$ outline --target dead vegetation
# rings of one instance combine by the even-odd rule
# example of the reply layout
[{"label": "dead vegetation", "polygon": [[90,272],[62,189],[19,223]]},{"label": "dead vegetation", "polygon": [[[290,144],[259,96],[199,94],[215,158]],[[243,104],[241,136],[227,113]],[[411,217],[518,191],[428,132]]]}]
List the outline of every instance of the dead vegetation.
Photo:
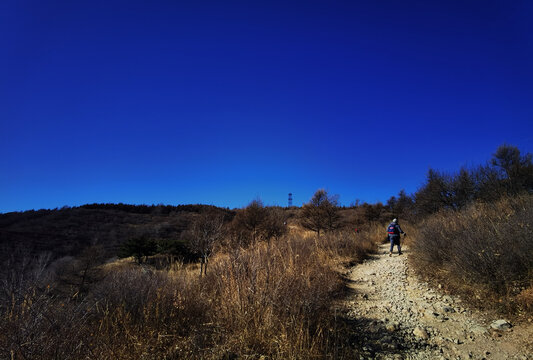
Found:
[{"label": "dead vegetation", "polygon": [[[345,288],[338,271],[342,265],[357,263],[367,257],[385,237],[384,225],[394,217],[410,221],[405,228],[412,242],[413,264],[422,276],[437,281],[450,291],[461,293],[471,303],[515,313],[533,310],[533,271],[531,219],[533,215],[531,154],[521,155],[518,149],[506,145],[499,148],[490,165],[449,175],[430,170],[426,183],[415,195],[407,195],[403,190],[385,204],[356,203],[348,208],[340,207],[337,198],[320,189],[303,208],[265,207],[258,198],[243,209],[231,210],[199,205],[177,206],[135,206],[120,204],[94,204],[81,207],[0,215],[0,327],[0,359],[78,359],[82,358],[159,359],[262,359],[355,358],[358,351],[352,344],[349,332],[331,309]],[[136,257],[136,263],[130,259],[108,261],[117,254]]]},{"label": "dead vegetation", "polygon": [[533,303],[532,291],[533,281],[533,259],[531,250],[533,246],[533,230],[530,225],[533,214],[533,196],[526,194],[515,197],[505,197],[494,203],[474,203],[461,211],[442,211],[421,223],[416,241],[413,247],[414,263],[423,276],[436,279],[451,290],[461,293],[470,300],[485,308],[494,308],[513,313],[522,310],[531,310]]},{"label": "dead vegetation", "polygon": [[315,235],[307,236],[298,229],[290,233],[267,241],[249,240],[250,245],[245,247],[230,241],[211,257],[209,271],[201,278],[195,265],[175,264],[165,271],[123,260],[99,267],[97,280],[84,292],[79,292],[82,283],[85,288],[88,283],[78,280],[68,295],[58,291],[58,283],[54,281],[53,268],[28,259],[25,270],[11,273],[11,292],[2,294],[0,312],[0,358],[15,359],[85,358],[156,359],[224,359],[243,358],[258,359],[263,355],[273,359],[299,359],[336,357],[352,359],[357,350],[350,343],[349,334],[331,310],[332,305],[345,289],[337,268],[342,263],[361,260],[375,249],[376,239],[373,232],[347,232],[327,233],[319,238]]}]

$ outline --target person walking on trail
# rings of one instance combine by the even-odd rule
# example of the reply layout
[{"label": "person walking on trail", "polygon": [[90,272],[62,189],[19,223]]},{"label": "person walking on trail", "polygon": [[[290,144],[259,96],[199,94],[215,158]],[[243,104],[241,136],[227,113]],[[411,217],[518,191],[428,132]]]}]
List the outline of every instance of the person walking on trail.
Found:
[{"label": "person walking on trail", "polygon": [[399,224],[397,219],[393,219],[393,221],[388,225],[387,229],[388,235],[390,242],[390,251],[389,256],[392,256],[394,245],[397,245],[398,249],[398,255],[402,255],[400,241],[400,234],[404,234],[405,237],[407,235],[406,234],[401,228]]}]

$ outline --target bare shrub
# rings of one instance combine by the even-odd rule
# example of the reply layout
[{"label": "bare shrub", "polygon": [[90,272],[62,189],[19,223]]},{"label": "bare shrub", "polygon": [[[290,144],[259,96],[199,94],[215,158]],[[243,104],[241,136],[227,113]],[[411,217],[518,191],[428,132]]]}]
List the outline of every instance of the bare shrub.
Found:
[{"label": "bare shrub", "polygon": [[533,217],[533,195],[524,195],[514,198],[506,197],[498,202],[490,204],[484,203],[473,204],[463,211],[443,211],[429,218],[422,223],[413,250],[416,259],[415,264],[421,273],[432,276],[441,273],[441,278],[448,278],[447,282],[451,287],[455,281],[457,288],[462,287],[465,292],[490,294],[506,298],[505,304],[510,306],[514,296],[531,284],[533,269],[533,259],[530,254],[533,243],[533,233],[531,221]]},{"label": "bare shrub", "polygon": [[86,351],[82,345],[86,335],[85,330],[87,315],[85,304],[72,301],[63,302],[52,297],[49,292],[41,293],[34,289],[23,296],[23,301],[19,303],[13,302],[9,311],[1,313],[0,319],[0,358],[5,359],[10,358],[19,359],[52,359],[56,358],[67,359],[76,359],[81,357]]},{"label": "bare shrub", "polygon": [[243,209],[239,210],[229,226],[228,236],[229,234],[229,246],[234,247],[246,247],[258,241],[263,239],[263,225],[267,218],[267,210],[260,199],[256,199]]},{"label": "bare shrub", "polygon": [[223,235],[223,230],[224,221],[222,216],[216,214],[204,213],[193,222],[189,230],[182,233],[182,237],[185,238],[188,245],[192,251],[201,256],[201,262],[200,275],[207,273],[207,267],[209,259],[217,242],[219,242]]},{"label": "bare shrub", "polygon": [[28,294],[35,290],[43,291],[52,280],[53,276],[48,266],[52,257],[50,253],[42,253],[36,256],[32,256],[29,252],[22,249],[16,249],[8,259],[3,262],[0,272],[0,310],[5,310],[6,304],[19,303],[23,301]]},{"label": "bare shrub", "polygon": [[265,207],[259,198],[251,202],[247,207],[238,211],[232,222],[228,228],[228,240],[226,245],[234,248],[241,247],[247,247],[254,244],[258,241],[262,241],[274,239],[278,239],[287,232],[287,228],[286,224],[288,216],[284,210],[278,207]]},{"label": "bare shrub", "polygon": [[49,359],[53,358],[70,359],[78,358],[83,352],[82,348],[84,325],[87,319],[86,303],[74,301],[70,298],[60,299],[54,296],[55,289],[52,283],[52,273],[47,266],[51,257],[48,253],[32,257],[22,251],[12,254],[1,274],[0,282],[3,290],[0,297],[0,358],[23,359]]},{"label": "bare shrub", "polygon": [[100,266],[105,261],[105,251],[102,246],[97,245],[93,245],[84,249],[77,258],[68,259],[64,257],[55,267],[55,274],[57,279],[61,286],[62,290],[68,293],[74,291],[77,295],[85,293],[92,284],[100,280],[103,275]]},{"label": "bare shrub", "polygon": [[287,225],[288,216],[284,210],[278,207],[267,207],[267,215],[265,220],[263,224],[263,231],[266,239],[272,239],[279,240],[282,236],[286,234],[288,230]]}]

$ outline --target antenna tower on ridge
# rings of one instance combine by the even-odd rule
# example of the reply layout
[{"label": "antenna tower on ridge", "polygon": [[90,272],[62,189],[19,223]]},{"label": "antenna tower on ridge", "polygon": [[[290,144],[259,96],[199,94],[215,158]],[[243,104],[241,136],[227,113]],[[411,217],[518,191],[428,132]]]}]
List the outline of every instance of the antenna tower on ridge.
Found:
[{"label": "antenna tower on ridge", "polygon": [[292,195],[294,194],[290,193],[288,195],[288,207],[292,207],[293,205],[293,199]]}]

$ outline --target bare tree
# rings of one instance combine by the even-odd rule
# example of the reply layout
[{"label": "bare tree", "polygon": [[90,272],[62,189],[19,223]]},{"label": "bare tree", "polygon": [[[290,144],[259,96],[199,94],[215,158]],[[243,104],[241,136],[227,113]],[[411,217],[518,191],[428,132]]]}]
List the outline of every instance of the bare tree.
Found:
[{"label": "bare tree", "polygon": [[326,226],[325,231],[335,231],[341,227],[341,217],[339,213],[338,202],[339,195],[332,195],[327,197],[327,201],[323,205],[323,210],[325,214],[326,220]]},{"label": "bare tree", "polygon": [[237,214],[236,219],[239,222],[251,233],[252,242],[255,242],[260,236],[261,230],[264,223],[267,217],[267,212],[261,200],[259,199],[255,199],[245,208],[241,212]]},{"label": "bare tree", "polygon": [[340,225],[340,216],[338,210],[338,201],[337,196],[329,196],[326,190],[322,189],[318,189],[314,194],[309,203],[303,205],[300,222],[303,227],[309,230],[316,232],[319,238],[322,231],[331,231],[337,229]]},{"label": "bare tree", "polygon": [[251,243],[254,243],[258,240],[262,239],[265,235],[265,224],[267,221],[269,215],[269,211],[264,206],[260,199],[256,199],[244,208],[238,211],[231,225],[231,230],[233,241],[240,246],[247,246]]},{"label": "bare tree", "polygon": [[212,254],[215,243],[221,239],[223,234],[222,230],[224,224],[224,220],[222,216],[211,213],[206,213],[200,215],[192,224],[189,230],[184,234],[188,239],[189,246],[191,250],[201,255],[201,268],[200,275],[207,273],[207,267],[210,255]]},{"label": "bare tree", "polygon": [[57,271],[57,276],[60,283],[74,289],[74,295],[82,294],[86,292],[91,284],[99,280],[103,277],[101,266],[105,259],[106,254],[104,248],[95,242],[90,246],[85,249],[74,259],[64,264]]},{"label": "bare tree", "polygon": [[284,210],[280,208],[275,207],[267,208],[267,215],[265,220],[262,225],[264,236],[268,239],[278,239],[287,232],[287,226],[286,224],[287,220],[287,216]]}]

